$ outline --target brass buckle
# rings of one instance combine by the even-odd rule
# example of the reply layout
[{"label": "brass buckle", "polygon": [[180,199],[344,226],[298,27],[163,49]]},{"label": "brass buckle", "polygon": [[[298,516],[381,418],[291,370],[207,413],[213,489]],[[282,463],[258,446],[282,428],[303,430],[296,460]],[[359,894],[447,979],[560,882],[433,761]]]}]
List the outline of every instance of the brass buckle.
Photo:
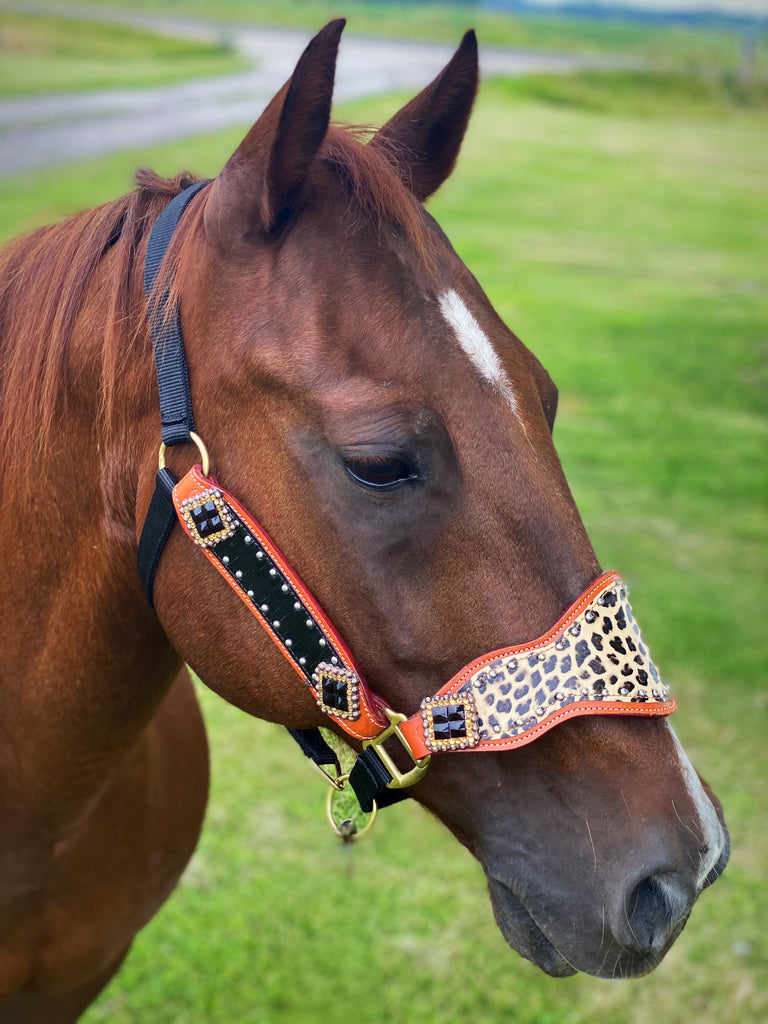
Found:
[{"label": "brass buckle", "polygon": [[[376,754],[391,776],[391,781],[387,784],[387,788],[396,789],[406,788],[420,781],[426,773],[431,758],[429,754],[420,759],[415,756],[407,740],[400,730],[400,725],[407,721],[407,717],[394,711],[390,708],[384,708],[385,713],[391,724],[373,739],[362,742],[364,748],[374,747]],[[396,736],[404,749],[413,762],[414,767],[405,772],[401,772],[387,751],[381,745],[391,736]]]}]

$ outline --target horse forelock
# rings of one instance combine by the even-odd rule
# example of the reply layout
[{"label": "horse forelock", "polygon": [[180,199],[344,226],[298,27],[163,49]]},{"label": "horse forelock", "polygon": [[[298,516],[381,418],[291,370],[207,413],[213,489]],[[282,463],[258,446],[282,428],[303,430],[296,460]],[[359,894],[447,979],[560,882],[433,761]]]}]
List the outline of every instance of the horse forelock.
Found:
[{"label": "horse forelock", "polygon": [[409,239],[415,254],[428,269],[433,262],[429,239],[421,206],[404,183],[396,169],[398,165],[395,140],[380,141],[376,147],[364,143],[373,130],[366,127],[333,124],[330,128],[318,155],[318,162],[332,173],[344,191],[349,194],[355,206],[369,214],[377,226],[388,220],[399,227]]}]

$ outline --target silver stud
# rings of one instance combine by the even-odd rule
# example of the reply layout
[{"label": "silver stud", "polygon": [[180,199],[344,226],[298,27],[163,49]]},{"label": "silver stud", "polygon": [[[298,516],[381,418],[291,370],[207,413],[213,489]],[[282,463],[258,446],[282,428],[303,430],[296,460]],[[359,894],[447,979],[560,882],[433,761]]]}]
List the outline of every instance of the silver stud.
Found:
[{"label": "silver stud", "polygon": [[517,728],[522,727],[524,723],[523,719],[516,719],[514,723]]},{"label": "silver stud", "polygon": [[269,607],[267,604],[263,604],[260,606],[260,610],[264,613],[268,612],[269,611]]},{"label": "silver stud", "polygon": [[543,652],[539,652],[536,658],[540,661],[544,661],[546,658],[546,654]]},{"label": "silver stud", "polygon": [[306,658],[302,656],[302,657],[299,658],[299,664],[302,665],[302,666],[306,664]]},{"label": "silver stud", "polygon": [[319,641],[319,646],[323,647],[326,646],[326,642],[324,638],[321,637]]},{"label": "silver stud", "polygon": [[338,659],[336,656],[332,656],[331,660],[332,664],[337,665],[338,663]]},{"label": "silver stud", "polygon": [[248,545],[252,543],[253,542],[253,538],[248,534],[246,534],[244,538],[244,543]]},{"label": "silver stud", "polygon": [[493,728],[493,732],[496,733],[500,733],[501,731],[501,726],[499,725],[494,725]]},{"label": "silver stud", "polygon": [[273,566],[269,571],[269,575],[272,577],[276,577],[277,575],[277,571]]},{"label": "silver stud", "polygon": [[259,559],[263,559],[264,555],[263,551],[259,549],[256,553],[256,557]]},{"label": "silver stud", "polygon": [[286,647],[291,648],[294,642],[290,639],[286,639],[284,642]]},{"label": "silver stud", "polygon": [[230,559],[229,558],[228,556],[223,556],[222,560],[225,565],[229,564]]},{"label": "silver stud", "polygon": [[307,618],[305,624],[307,628],[311,628],[315,625],[313,619],[309,618]]},{"label": "silver stud", "polygon": [[562,636],[555,644],[555,648],[558,650],[563,650],[566,646],[566,641]]},{"label": "silver stud", "polygon": [[581,695],[584,696],[588,696],[589,692],[588,688],[584,687],[582,687],[580,691]]},{"label": "silver stud", "polygon": [[252,598],[254,597],[254,593],[252,590],[248,590],[247,592],[247,596],[250,598]]},{"label": "silver stud", "polygon": [[241,570],[237,570],[235,573],[236,578],[238,579],[242,579],[243,574]]},{"label": "silver stud", "polygon": [[588,623],[592,623],[597,619],[597,615],[592,609],[588,609],[585,614],[585,619]]},{"label": "silver stud", "polygon": [[629,691],[626,688],[622,687],[618,691],[620,695],[624,696],[628,695]]},{"label": "silver stud", "polygon": [[272,624],[273,628],[278,629],[280,626],[280,621],[278,620],[273,620]]},{"label": "silver stud", "polygon": [[517,660],[512,658],[507,661],[506,666],[509,672],[513,672],[517,669],[518,665]]},{"label": "silver stud", "polygon": [[297,601],[295,601],[293,606],[294,610],[298,611],[299,610],[301,609],[301,603]]},{"label": "silver stud", "polygon": [[289,589],[288,585],[284,583],[281,587],[282,592],[288,592]]},{"label": "silver stud", "polygon": [[542,707],[538,707],[535,712],[537,716],[543,716],[545,713],[545,709]]}]

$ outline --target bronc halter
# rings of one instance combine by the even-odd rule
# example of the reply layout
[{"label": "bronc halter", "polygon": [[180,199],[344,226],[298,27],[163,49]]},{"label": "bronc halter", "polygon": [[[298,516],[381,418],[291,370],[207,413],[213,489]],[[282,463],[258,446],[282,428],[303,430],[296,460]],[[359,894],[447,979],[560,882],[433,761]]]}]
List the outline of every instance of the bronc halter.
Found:
[{"label": "bronc halter", "polygon": [[[347,777],[364,812],[403,797],[402,790],[423,778],[433,752],[508,750],[528,743],[572,716],[605,714],[668,715],[676,707],[649,656],[628,602],[627,592],[616,573],[604,573],[588,587],[547,633],[535,640],[486,653],[464,667],[433,695],[423,698],[419,711],[410,718],[394,710],[368,686],[347,646],[302,580],[249,512],[210,475],[208,452],[195,430],[179,307],[170,306],[168,289],[157,295],[157,275],[176,227],[190,200],[210,182],[202,181],[181,192],[164,209],[151,231],[145,263],[145,287],[159,387],[162,441],[155,489],[139,542],[138,568],[147,597],[153,603],[153,578],[167,538],[176,522],[228,583],[300,677],[328,718],[363,747]],[[202,460],[179,481],[165,466],[165,447],[191,440],[198,446]],[[337,757],[317,730],[290,730],[306,754],[321,765],[338,765]],[[397,739],[411,762],[404,772],[383,745],[390,737]],[[345,784],[347,775],[332,780],[337,787]]]}]

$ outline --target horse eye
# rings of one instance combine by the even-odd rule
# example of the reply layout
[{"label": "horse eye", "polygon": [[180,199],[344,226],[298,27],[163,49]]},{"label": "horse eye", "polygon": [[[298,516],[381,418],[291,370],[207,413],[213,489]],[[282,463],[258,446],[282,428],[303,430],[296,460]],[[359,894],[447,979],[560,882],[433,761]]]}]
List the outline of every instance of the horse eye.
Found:
[{"label": "horse eye", "polygon": [[345,459],[345,467],[349,475],[356,481],[368,487],[383,489],[393,488],[402,482],[412,478],[414,474],[408,464],[401,459],[394,457],[385,458],[365,458]]}]

